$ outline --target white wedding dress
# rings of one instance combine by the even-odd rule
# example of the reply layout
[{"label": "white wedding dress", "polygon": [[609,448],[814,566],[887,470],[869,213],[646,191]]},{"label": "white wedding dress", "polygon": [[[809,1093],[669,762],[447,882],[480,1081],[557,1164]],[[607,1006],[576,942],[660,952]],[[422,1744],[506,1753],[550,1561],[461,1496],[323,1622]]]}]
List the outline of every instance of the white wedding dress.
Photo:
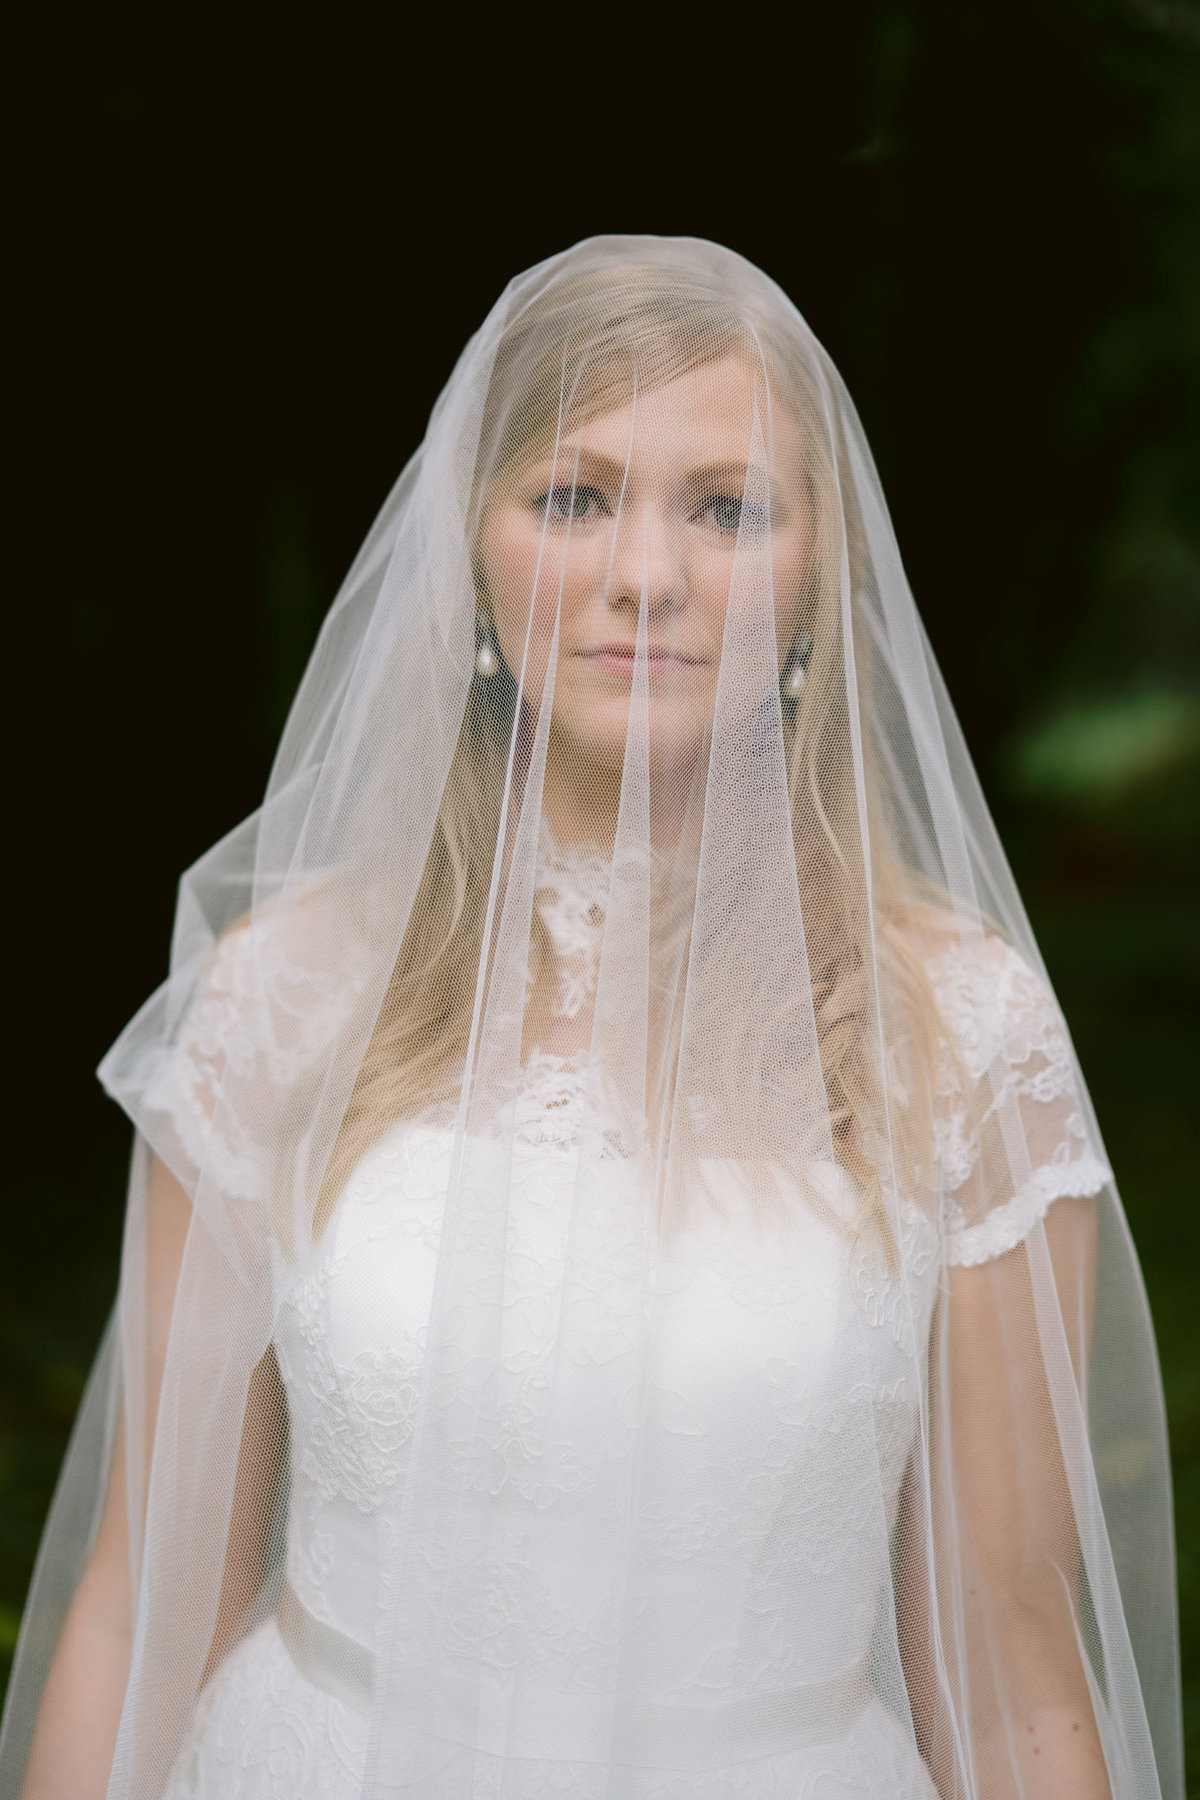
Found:
[{"label": "white wedding dress", "polygon": [[[889,1539],[918,1415],[920,1366],[943,1262],[977,1263],[1015,1246],[1058,1195],[1095,1193],[1107,1178],[1066,1098],[1073,1092],[1062,1020],[1043,983],[1014,951],[992,939],[985,950],[948,952],[929,972],[958,1050],[946,1059],[938,1140],[946,1212],[939,1223],[912,1205],[902,1218],[904,1282],[839,1224],[849,1183],[832,1164],[814,1174],[828,1206],[797,1208],[787,1227],[753,1227],[732,1164],[713,1168],[724,1205],[671,1249],[658,1284],[661,1350],[651,1404],[661,1424],[653,1503],[637,1519],[647,1606],[631,1647],[647,1735],[664,1754],[628,1773],[620,1800],[930,1800],[934,1790],[907,1725],[873,1691],[864,1669],[887,1580]],[[359,1793],[367,1750],[370,1667],[380,1603],[380,1537],[405,1480],[452,1140],[447,1125],[435,1117],[396,1123],[362,1156],[309,1256],[280,1282],[274,1343],[291,1416],[285,1604],[230,1652],[202,1695],[163,1800],[350,1800]],[[585,1742],[593,1639],[607,1521],[589,1510],[589,1469],[604,1457],[593,1387],[614,1364],[602,1355],[577,1371],[578,1429],[553,1445],[529,1440],[526,1403],[554,1349],[555,1294],[576,1163],[581,1077],[571,1059],[538,1053],[529,1062],[516,1125],[498,1432],[494,1445],[491,1633],[476,1732],[479,1796],[591,1796],[584,1765],[570,1770],[572,1733]],[[1067,1123],[1021,1193],[972,1223],[957,1206],[979,1152],[960,1078],[980,1079],[1001,1046],[1026,1103],[1058,1110]],[[538,901],[559,955],[565,1016],[588,1003],[608,871],[600,859],[544,847]],[[623,1322],[619,1259],[602,1252],[630,1200],[616,1162],[592,1186],[596,1251],[591,1330],[620,1337]],[[770,1548],[771,1581],[779,1586],[779,1534],[786,1533],[790,1594],[722,1588],[722,1550],[734,1537]],[[199,1016],[172,1062],[180,1135],[192,1130],[211,1016]],[[801,1667],[791,1642],[784,1667],[771,1632],[777,1602],[812,1622]],[[706,1708],[727,1660],[755,1683],[725,1708]],[[428,1728],[454,1738],[456,1669],[445,1667],[443,1717],[434,1705]],[[464,1620],[462,1679],[482,1658]],[[505,1681],[519,1651],[524,1686],[517,1706]],[[236,985],[236,936],[221,950]],[[529,1757],[529,1784],[513,1783],[518,1757]]]}]

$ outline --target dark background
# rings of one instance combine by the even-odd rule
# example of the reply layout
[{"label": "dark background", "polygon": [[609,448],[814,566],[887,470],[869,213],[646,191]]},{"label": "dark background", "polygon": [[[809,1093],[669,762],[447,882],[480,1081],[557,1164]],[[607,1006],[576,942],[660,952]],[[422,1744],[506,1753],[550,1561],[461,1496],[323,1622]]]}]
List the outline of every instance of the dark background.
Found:
[{"label": "dark background", "polygon": [[53,16],[38,41],[10,43],[7,241],[12,449],[6,619],[17,642],[5,679],[11,1040],[15,1055],[0,1268],[0,1650],[9,1650],[58,1460],[115,1282],[128,1132],[91,1073],[120,1027],[164,974],[178,873],[259,801],[273,745],[322,613],[466,340],[512,273],[596,230],[697,234],[729,243],[781,281],[833,355],[864,413],[916,593],[1077,1042],[1124,1195],[1158,1323],[1174,1445],[1191,1737],[1200,1736],[1200,962],[1197,828],[1200,823],[1200,0],[887,0],[814,12],[596,13],[404,15],[384,40],[342,13],[306,35],[295,15]]}]

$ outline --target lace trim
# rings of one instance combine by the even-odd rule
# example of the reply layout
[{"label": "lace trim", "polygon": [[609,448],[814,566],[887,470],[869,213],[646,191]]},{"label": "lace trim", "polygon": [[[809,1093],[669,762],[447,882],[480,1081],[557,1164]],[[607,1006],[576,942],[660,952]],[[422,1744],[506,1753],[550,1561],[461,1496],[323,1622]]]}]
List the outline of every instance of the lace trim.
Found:
[{"label": "lace trim", "polygon": [[575,1019],[590,1004],[595,994],[612,870],[611,858],[596,845],[559,846],[544,820],[539,845],[535,899],[554,946],[559,975],[559,1011],[565,1019]]},{"label": "lace trim", "polygon": [[1093,1196],[1113,1179],[1111,1168],[1099,1158],[1090,1154],[1066,1165],[1038,1167],[1016,1196],[989,1212],[981,1222],[967,1226],[959,1209],[951,1203],[947,1210],[946,1262],[955,1266],[975,1266],[1015,1249],[1041,1221],[1055,1200],[1070,1197],[1083,1198]]},{"label": "lace trim", "polygon": [[147,1090],[146,1103],[150,1109],[168,1117],[186,1161],[195,1172],[207,1170],[224,1193],[234,1200],[259,1200],[269,1191],[271,1160],[253,1134],[239,1127],[236,1119],[224,1119],[219,1130],[193,1087],[182,1081],[173,1061],[162,1068]]},{"label": "lace trim", "polygon": [[[937,1080],[939,1112],[934,1124],[935,1150],[942,1181],[948,1262],[960,1266],[976,1265],[1012,1250],[1041,1221],[1055,1198],[1091,1196],[1112,1179],[1111,1170],[1090,1140],[1081,1105],[1075,1062],[1064,1020],[1048,984],[1014,947],[994,937],[956,945],[927,966],[942,1018],[958,1057],[946,1045]],[[954,1196],[963,1192],[981,1164],[985,1132],[1003,1134],[1000,1119],[1019,1109],[1035,1166],[1019,1190],[971,1221]]]},{"label": "lace trim", "polygon": [[577,1145],[584,1117],[586,1096],[586,1052],[569,1057],[535,1049],[525,1065],[515,1111],[515,1139],[525,1146],[570,1149]]}]

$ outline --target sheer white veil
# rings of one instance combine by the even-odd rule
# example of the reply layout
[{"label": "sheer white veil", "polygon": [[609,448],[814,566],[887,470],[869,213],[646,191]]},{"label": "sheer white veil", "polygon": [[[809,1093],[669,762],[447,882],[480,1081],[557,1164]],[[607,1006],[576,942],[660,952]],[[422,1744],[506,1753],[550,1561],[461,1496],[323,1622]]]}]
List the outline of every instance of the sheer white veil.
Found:
[{"label": "sheer white veil", "polygon": [[[835,369],[785,294],[740,255],[698,239],[594,237],[515,278],[467,346],[325,620],[258,809],[183,876],[166,980],[129,1023],[98,1072],[135,1127],[120,1292],[65,1462],[26,1611],[0,1748],[0,1788],[17,1794],[56,1645],[97,1545],[121,1537],[134,1627],[109,1796],[158,1800],[183,1765],[199,1714],[253,1634],[290,1615],[358,1722],[352,1791],[367,1797],[777,1795],[766,1766],[878,1706],[947,1799],[1040,1793],[1032,1742],[1067,1721],[1095,1738],[1118,1800],[1182,1793],[1168,1457],[1154,1339],[1134,1250],[1078,1066],[912,598],[863,429]],[[361,1611],[338,1599],[341,1544],[371,1568]],[[168,1224],[167,1174],[190,1202],[183,1233]]]}]

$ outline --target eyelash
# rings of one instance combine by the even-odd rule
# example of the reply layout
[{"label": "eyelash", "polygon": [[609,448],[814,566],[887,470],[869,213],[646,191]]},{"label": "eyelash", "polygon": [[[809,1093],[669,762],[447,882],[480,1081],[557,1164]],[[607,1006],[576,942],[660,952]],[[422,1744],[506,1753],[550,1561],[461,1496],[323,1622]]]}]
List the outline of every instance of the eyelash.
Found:
[{"label": "eyelash", "polygon": [[557,509],[553,515],[561,522],[584,522],[590,515],[586,510],[580,511],[580,501],[595,502],[605,513],[609,511],[599,490],[591,486],[558,485],[537,498],[534,503],[536,508],[544,513],[550,512],[553,501]]},{"label": "eyelash", "polygon": [[730,507],[735,510],[735,520],[731,524],[713,516],[711,523],[724,535],[736,536],[739,530],[744,528],[750,535],[762,535],[769,527],[769,517],[765,508],[746,502],[736,495],[719,494],[707,497],[699,509],[701,516],[706,510]]},{"label": "eyelash", "polygon": [[[563,484],[548,490],[534,500],[534,508],[561,523],[587,523],[600,510],[604,516],[613,516],[599,489],[589,485],[573,486]],[[735,537],[743,525],[751,535],[761,535],[769,529],[769,516],[764,508],[747,504],[740,497],[730,494],[717,494],[706,497],[693,516],[696,521],[702,521],[708,513],[708,521],[722,535]],[[735,522],[723,522],[714,511],[723,507],[735,509]]]}]

